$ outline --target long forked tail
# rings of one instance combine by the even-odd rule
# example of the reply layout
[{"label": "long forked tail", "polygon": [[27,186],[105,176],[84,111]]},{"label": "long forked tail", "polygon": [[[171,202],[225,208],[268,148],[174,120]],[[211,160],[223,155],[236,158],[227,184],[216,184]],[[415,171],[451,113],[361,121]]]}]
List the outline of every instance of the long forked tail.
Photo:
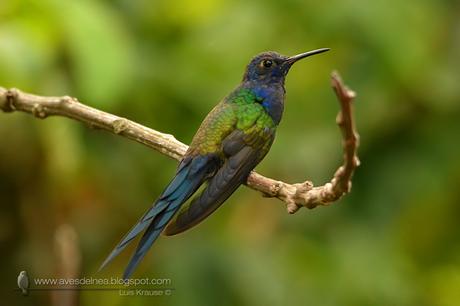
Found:
[{"label": "long forked tail", "polygon": [[106,265],[110,263],[120,252],[124,250],[129,243],[143,231],[145,231],[123,275],[125,279],[129,278],[136,267],[171,219],[181,206],[199,187],[202,184],[213,167],[210,156],[198,156],[193,158],[189,157],[182,161],[174,178],[157,201],[154,204],[123,238],[105,260],[102,264],[99,270],[103,269]]}]

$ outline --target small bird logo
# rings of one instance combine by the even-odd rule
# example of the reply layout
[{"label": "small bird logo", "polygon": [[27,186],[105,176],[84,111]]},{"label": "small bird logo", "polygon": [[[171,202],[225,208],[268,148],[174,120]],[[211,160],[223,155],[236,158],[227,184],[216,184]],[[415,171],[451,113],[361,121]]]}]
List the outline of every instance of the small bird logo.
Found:
[{"label": "small bird logo", "polygon": [[26,271],[21,271],[18,276],[17,281],[18,286],[24,296],[28,295],[29,279]]}]

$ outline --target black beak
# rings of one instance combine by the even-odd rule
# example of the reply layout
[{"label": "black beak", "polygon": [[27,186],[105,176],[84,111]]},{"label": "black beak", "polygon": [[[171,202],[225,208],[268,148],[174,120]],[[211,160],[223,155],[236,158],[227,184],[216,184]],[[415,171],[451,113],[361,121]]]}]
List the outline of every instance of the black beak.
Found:
[{"label": "black beak", "polygon": [[322,49],[318,49],[306,52],[293,56],[289,57],[286,61],[286,63],[290,66],[299,60],[300,60],[307,57],[325,52],[329,51],[331,49],[329,48],[320,48]]}]

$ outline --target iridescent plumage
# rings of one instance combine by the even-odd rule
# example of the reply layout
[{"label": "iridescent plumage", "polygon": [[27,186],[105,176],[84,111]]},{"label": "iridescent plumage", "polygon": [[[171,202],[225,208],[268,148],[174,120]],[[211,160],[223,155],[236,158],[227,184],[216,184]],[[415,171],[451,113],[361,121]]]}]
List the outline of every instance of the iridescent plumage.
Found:
[{"label": "iridescent plumage", "polygon": [[[188,150],[179,164],[176,175],[161,195],[139,221],[126,235],[102,264],[101,269],[116,256],[137,236],[144,231],[136,250],[125,271],[124,278],[129,278],[137,265],[160,234],[164,231],[166,235],[175,235],[196,225],[218,208],[247,178],[256,165],[265,157],[274,140],[276,128],[281,119],[284,107],[284,85],[285,77],[293,63],[302,58],[329,50],[319,49],[288,58],[275,52],[264,52],[253,58],[247,67],[241,84],[215,107],[206,117],[193,138]],[[188,204],[183,205],[202,185],[206,186]]]}]

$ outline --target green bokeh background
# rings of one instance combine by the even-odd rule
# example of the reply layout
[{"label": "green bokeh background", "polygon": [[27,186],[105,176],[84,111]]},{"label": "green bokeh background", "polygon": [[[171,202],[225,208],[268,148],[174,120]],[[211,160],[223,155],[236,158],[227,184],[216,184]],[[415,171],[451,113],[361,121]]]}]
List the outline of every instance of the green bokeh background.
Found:
[{"label": "green bokeh background", "polygon": [[[460,304],[460,55],[460,2],[445,0],[371,1],[358,0],[306,1],[178,0],[172,1],[124,0],[104,1],[0,0],[0,85],[44,95],[72,95],[88,105],[123,116],[158,130],[171,133],[187,144],[207,112],[240,81],[247,60],[261,51],[274,50],[289,55],[321,47],[330,47],[332,51],[297,64],[288,75],[286,110],[272,150],[257,169],[265,175],[293,183],[311,179],[318,185],[328,181],[341,161],[341,137],[334,120],[339,107],[329,85],[330,71],[338,68],[346,82],[357,92],[356,117],[361,139],[360,156],[362,163],[354,178],[352,193],[333,205],[288,215],[280,200],[263,198],[252,190],[241,188],[208,220],[192,230],[176,237],[159,239],[137,271],[135,277],[170,278],[175,289],[171,297],[124,297],[115,292],[80,291],[76,301],[83,305],[382,305],[455,306]],[[130,254],[126,252],[102,273],[95,272],[107,253],[152,202],[174,173],[176,162],[141,145],[63,118],[36,119],[23,113],[0,114],[0,247],[2,305],[64,305],[51,298],[50,292],[34,292],[26,299],[14,291],[19,270],[27,270],[32,277],[62,277],[59,244],[82,257],[75,273],[80,277],[120,276]]]}]

